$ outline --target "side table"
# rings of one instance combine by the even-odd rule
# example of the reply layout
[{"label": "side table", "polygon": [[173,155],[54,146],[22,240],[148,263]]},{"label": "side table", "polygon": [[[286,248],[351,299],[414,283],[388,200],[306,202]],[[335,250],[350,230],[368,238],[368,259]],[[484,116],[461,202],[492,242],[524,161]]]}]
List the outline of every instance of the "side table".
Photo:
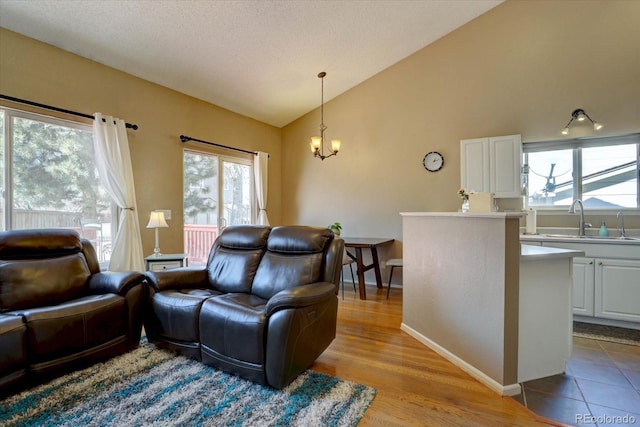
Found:
[{"label": "side table", "polygon": [[145,258],[146,268],[147,271],[161,271],[169,269],[177,268],[185,266],[185,263],[188,263],[187,254],[185,253],[178,254],[162,254],[158,256],[154,255],[151,255]]}]

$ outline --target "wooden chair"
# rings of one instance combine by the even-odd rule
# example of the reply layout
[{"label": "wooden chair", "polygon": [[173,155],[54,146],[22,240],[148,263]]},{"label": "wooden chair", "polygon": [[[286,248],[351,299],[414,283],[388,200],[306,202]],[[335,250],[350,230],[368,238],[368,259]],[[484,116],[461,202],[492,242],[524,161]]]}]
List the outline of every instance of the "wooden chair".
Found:
[{"label": "wooden chair", "polygon": [[[353,269],[353,265],[355,261],[347,255],[345,250],[344,256],[343,254],[342,266],[349,265],[350,270],[354,289],[354,292],[357,292],[356,287]],[[344,299],[344,271],[342,271],[341,274],[342,295],[342,299]]]},{"label": "wooden chair", "polygon": [[393,273],[393,272],[396,267],[403,267],[403,259],[401,258],[393,258],[395,259],[390,259],[386,262],[386,266],[391,268],[390,272],[388,288],[387,293],[387,299],[389,299],[390,290]]}]

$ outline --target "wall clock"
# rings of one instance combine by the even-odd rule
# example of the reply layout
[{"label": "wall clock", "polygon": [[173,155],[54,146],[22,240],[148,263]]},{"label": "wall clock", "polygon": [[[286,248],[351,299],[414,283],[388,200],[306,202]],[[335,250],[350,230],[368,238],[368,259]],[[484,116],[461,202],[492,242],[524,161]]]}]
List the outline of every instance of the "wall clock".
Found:
[{"label": "wall clock", "polygon": [[436,172],[443,168],[444,163],[444,159],[443,155],[436,151],[432,151],[425,155],[423,159],[423,165],[426,170],[430,172]]}]

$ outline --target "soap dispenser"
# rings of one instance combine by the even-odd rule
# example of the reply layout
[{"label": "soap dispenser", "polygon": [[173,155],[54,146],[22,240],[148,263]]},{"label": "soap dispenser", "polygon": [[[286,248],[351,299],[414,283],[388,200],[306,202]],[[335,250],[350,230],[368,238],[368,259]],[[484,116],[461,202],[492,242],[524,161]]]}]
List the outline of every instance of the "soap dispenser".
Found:
[{"label": "soap dispenser", "polygon": [[609,235],[608,229],[607,228],[606,223],[603,219],[602,224],[599,230],[599,236],[601,236],[605,237]]}]

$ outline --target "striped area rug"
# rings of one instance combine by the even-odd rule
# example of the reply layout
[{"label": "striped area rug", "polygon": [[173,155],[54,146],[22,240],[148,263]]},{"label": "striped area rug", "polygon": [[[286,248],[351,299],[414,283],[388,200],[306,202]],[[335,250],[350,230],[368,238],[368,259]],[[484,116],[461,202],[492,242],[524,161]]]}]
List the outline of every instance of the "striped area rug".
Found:
[{"label": "striped area rug", "polygon": [[375,396],[375,389],[308,370],[282,391],[259,385],[222,372],[198,362],[173,355],[143,341],[140,347],[126,354],[67,375],[0,401],[0,426],[231,426],[356,426]]}]

